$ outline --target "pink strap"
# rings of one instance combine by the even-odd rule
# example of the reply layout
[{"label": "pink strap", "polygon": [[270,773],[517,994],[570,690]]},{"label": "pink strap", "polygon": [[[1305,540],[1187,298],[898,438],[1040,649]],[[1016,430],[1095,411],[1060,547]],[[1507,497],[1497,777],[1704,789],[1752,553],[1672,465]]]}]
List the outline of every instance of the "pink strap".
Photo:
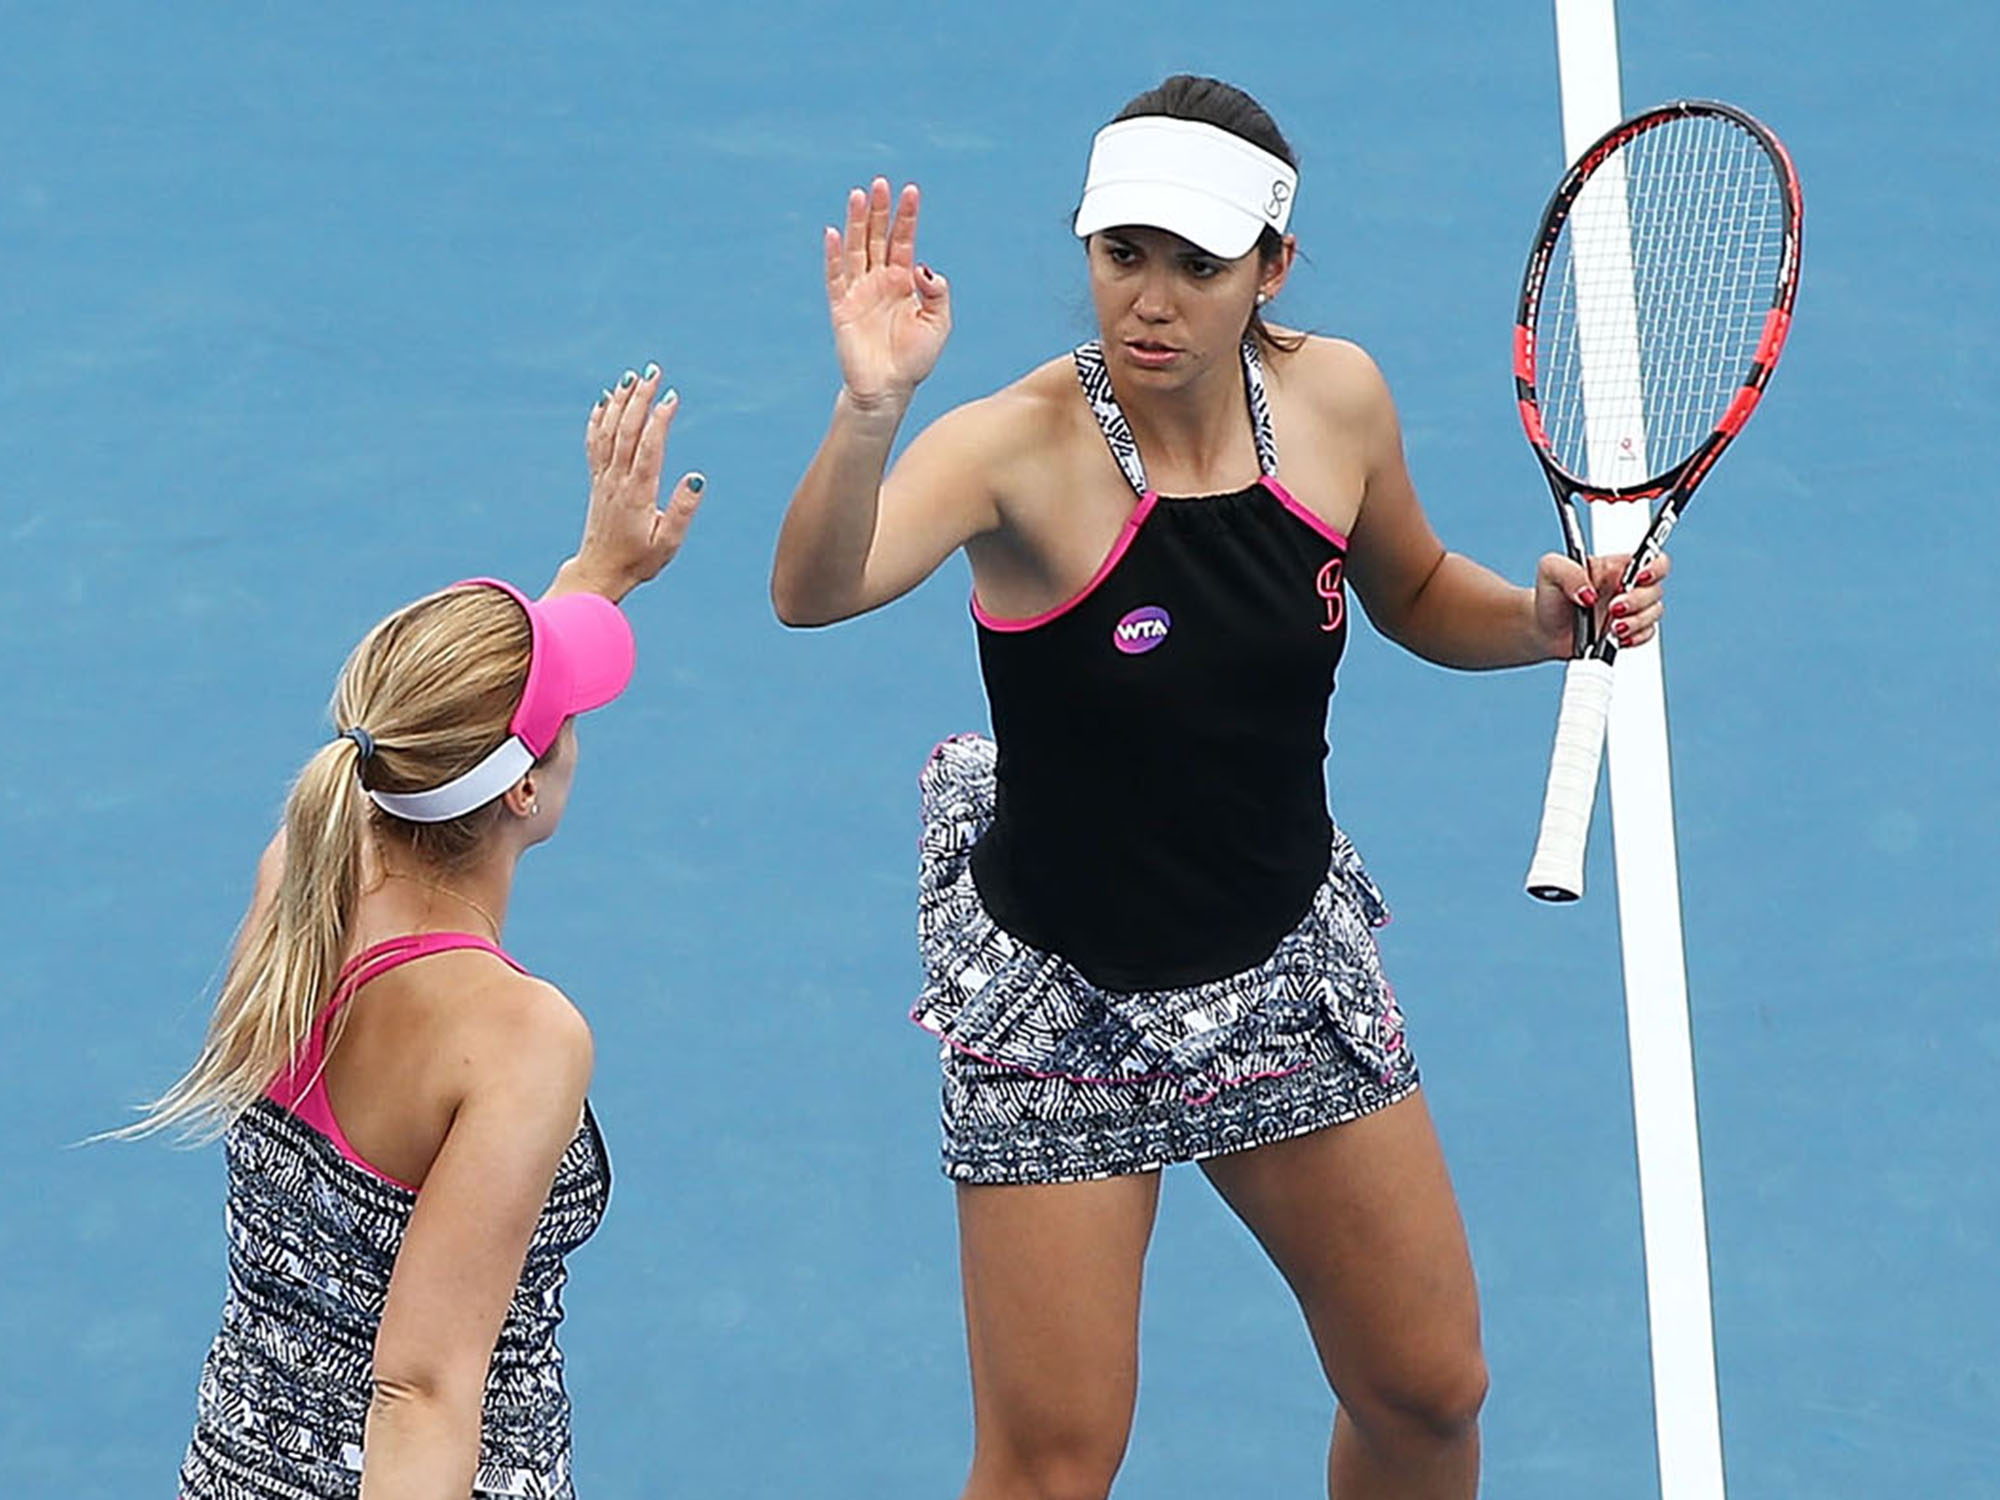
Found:
[{"label": "pink strap", "polygon": [[1280,502],[1287,511],[1321,536],[1345,552],[1349,544],[1348,537],[1316,514],[1293,496],[1278,480],[1275,475],[1266,473],[1258,482]]},{"label": "pink strap", "polygon": [[356,1153],[333,1115],[324,1080],[325,1032],[335,1013],[365,985],[405,963],[446,951],[475,950],[491,953],[522,974],[528,972],[499,947],[480,935],[460,932],[434,932],[394,937],[363,950],[342,967],[335,989],[290,1066],[272,1083],[267,1095],[332,1142],[345,1159],[382,1180],[409,1191],[416,1189],[377,1168]]},{"label": "pink strap", "polygon": [[1116,568],[1132,545],[1159,500],[1157,493],[1147,489],[1129,514],[1113,544],[1087,583],[1071,597],[1053,607],[1031,617],[1012,619],[995,615],[987,611],[980,602],[975,591],[971,599],[971,611],[979,623],[996,632],[1023,632],[1035,629],[1071,611],[1088,599]]}]

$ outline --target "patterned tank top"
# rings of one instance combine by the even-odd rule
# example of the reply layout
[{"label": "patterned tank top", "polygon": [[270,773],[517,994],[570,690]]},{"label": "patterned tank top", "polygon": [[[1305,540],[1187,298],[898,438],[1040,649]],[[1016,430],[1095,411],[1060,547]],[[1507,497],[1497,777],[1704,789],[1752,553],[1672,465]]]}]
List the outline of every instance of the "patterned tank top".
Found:
[{"label": "patterned tank top", "polygon": [[1064,958],[1100,989],[1129,992],[1187,987],[1259,965],[1305,914],[1328,870],[1331,835],[1324,780],[1326,710],[1348,631],[1343,577],[1348,539],[1296,500],[1277,479],[1277,449],[1255,343],[1242,348],[1245,398],[1262,476],[1239,492],[1190,498],[1161,497],[1151,488],[1097,343],[1082,345],[1073,355],[1082,390],[1137,500],[1111,551],[1079,594],[1033,619],[998,619],[974,601],[980,659],[998,751],[994,818],[970,857],[978,892],[994,921],[1021,940]]},{"label": "patterned tank top", "polygon": [[[328,1021],[364,984],[404,963],[444,951],[479,948],[520,969],[502,950],[472,934],[436,933],[394,939],[362,952],[348,965],[293,1067],[226,1134],[228,1287],[220,1328],[202,1368],[196,1426],[179,1477],[183,1500],[315,1500],[358,1495],[374,1342],[393,1269],[418,1194],[366,1164],[347,1142],[327,1103],[322,1066]],[[588,1106],[559,1165],[489,1364],[474,1496],[550,1500],[570,1498],[570,1414],[556,1332],[561,1319],[566,1256],[592,1234],[606,1211],[610,1163]]]}]

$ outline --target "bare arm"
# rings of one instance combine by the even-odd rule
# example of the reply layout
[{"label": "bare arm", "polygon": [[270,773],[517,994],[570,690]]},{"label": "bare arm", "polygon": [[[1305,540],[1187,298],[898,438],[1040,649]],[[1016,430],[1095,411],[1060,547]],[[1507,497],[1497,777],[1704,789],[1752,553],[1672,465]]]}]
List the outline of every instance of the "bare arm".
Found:
[{"label": "bare arm", "polygon": [[998,522],[991,502],[965,464],[953,461],[968,424],[948,418],[918,438],[885,483],[889,455],[916,386],[933,369],[951,327],[946,280],[914,260],[919,191],[906,185],[892,215],[888,183],[878,177],[867,192],[850,192],[845,231],[826,230],[825,247],[829,310],[844,381],[828,432],[794,494],[780,534],[771,583],[772,602],[781,620],[792,625],[824,625],[876,608],[913,588],[970,537]]},{"label": "bare arm", "polygon": [[885,480],[882,473],[900,412],[891,415],[858,410],[843,390],[825,441],[798,487],[781,531],[773,573],[772,598],[780,619],[792,626],[826,625],[878,608],[915,588],[960,546],[999,525],[997,502],[979,478],[983,467],[978,455],[990,427],[979,404],[950,413],[917,436]]},{"label": "bare arm", "polygon": [[1639,644],[1653,635],[1660,611],[1660,582],[1669,566],[1664,556],[1641,585],[1614,599],[1624,557],[1595,557],[1588,573],[1559,553],[1542,557],[1533,587],[1516,586],[1483,566],[1444,547],[1425,516],[1409,476],[1393,402],[1377,368],[1357,351],[1338,396],[1343,417],[1359,433],[1368,455],[1368,474],[1362,505],[1351,534],[1348,575],[1372,622],[1388,637],[1418,655],[1448,667],[1474,669],[1505,667],[1570,656],[1572,606],[1595,603],[1626,629],[1621,644]]},{"label": "bare arm", "polygon": [[374,1393],[367,1420],[361,1500],[462,1500],[470,1493],[478,1460],[485,1383],[493,1350],[558,1165],[578,1126],[591,1066],[591,1041],[581,1017],[551,987],[510,976],[466,1009],[479,1015],[456,1052],[469,1083],[420,1192],[395,1266],[374,1350]]}]

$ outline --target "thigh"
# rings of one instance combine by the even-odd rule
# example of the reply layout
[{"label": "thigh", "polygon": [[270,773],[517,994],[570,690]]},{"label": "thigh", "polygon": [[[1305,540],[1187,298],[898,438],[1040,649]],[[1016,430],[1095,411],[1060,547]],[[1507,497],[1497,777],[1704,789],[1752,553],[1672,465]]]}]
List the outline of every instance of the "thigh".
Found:
[{"label": "thigh", "polygon": [[1136,1392],[1138,1322],[1144,1257],[1158,1205],[1159,1174],[1145,1173],[1089,1183],[958,1187],[962,1271],[978,1443],[982,1458],[1012,1464],[1065,1454],[1115,1468],[1128,1434]]},{"label": "thigh", "polygon": [[1359,1120],[1202,1163],[1209,1178],[1270,1255],[1300,1300],[1329,1380],[1343,1401],[1374,1399],[1400,1405],[1406,1396],[1427,1403],[1453,1386],[1483,1385],[1476,1286],[1463,1226],[1427,1106],[1420,1091]]}]

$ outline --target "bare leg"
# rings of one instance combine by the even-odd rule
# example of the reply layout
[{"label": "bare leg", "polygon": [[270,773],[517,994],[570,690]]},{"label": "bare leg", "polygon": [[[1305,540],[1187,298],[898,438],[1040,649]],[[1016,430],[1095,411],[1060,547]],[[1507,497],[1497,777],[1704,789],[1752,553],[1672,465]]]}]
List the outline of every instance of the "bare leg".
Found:
[{"label": "bare leg", "polygon": [[1477,1491],[1479,1463],[1477,1418],[1488,1382],[1480,1344],[1476,1287],[1461,1221],[1426,1104],[1419,1093],[1361,1120],[1202,1163],[1208,1176],[1285,1275],[1301,1306],[1339,1405],[1329,1463],[1329,1494],[1337,1500],[1469,1500]]},{"label": "bare leg", "polygon": [[1157,1172],[1075,1185],[960,1186],[958,1199],[962,1268],[976,1426],[975,1452],[964,1500],[1104,1500],[1124,1455],[1136,1397],[1138,1322],[1143,1263],[1158,1203]]}]

